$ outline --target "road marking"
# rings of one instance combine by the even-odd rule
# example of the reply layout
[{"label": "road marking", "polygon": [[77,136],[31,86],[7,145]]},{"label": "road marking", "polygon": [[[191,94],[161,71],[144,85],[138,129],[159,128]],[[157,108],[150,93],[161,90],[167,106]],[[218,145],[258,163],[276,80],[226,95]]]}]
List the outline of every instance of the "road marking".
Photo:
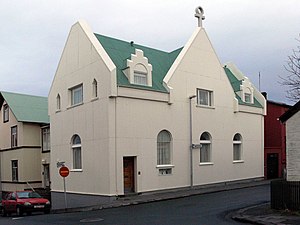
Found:
[{"label": "road marking", "polygon": [[17,220],[25,218],[23,217],[14,217],[16,218],[12,218],[12,220]]},{"label": "road marking", "polygon": [[102,221],[105,219],[99,218],[89,218],[85,219],[81,219],[80,222],[82,223],[97,222]]}]

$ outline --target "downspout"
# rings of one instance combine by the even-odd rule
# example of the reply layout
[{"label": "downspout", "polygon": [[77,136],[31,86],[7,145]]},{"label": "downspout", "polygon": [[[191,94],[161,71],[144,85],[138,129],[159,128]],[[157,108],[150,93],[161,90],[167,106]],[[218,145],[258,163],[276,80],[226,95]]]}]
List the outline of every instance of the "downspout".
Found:
[{"label": "downspout", "polygon": [[192,139],[193,135],[192,130],[193,132],[192,127],[193,129],[192,124],[192,99],[196,97],[196,95],[193,95],[189,97],[189,106],[190,116],[189,114],[190,120],[190,188],[193,188],[193,156],[192,152],[193,148]]}]

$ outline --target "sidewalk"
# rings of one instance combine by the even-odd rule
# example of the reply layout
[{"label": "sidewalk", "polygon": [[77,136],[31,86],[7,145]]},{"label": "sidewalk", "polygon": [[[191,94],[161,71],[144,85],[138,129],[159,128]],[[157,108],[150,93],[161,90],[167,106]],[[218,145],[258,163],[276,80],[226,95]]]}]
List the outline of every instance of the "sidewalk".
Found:
[{"label": "sidewalk", "polygon": [[201,194],[217,192],[221,191],[238,189],[257,186],[270,184],[270,181],[266,180],[259,180],[255,181],[251,180],[253,181],[232,182],[229,183],[215,184],[195,187],[191,189],[192,188],[181,188],[179,189],[162,191],[145,193],[119,197],[115,200],[111,202],[99,205],[92,206],[86,207],[78,208],[58,209],[52,210],[52,213],[63,213],[70,212],[89,211],[110,208],[139,204],[158,201],[180,198]]},{"label": "sidewalk", "polygon": [[300,223],[300,216],[288,211],[278,210],[273,210],[270,208],[270,204],[268,203],[269,204],[264,204],[256,206],[249,207],[242,209],[241,209],[231,215],[232,219],[242,222],[253,223],[251,224],[272,225],[281,225],[288,224],[290,225],[295,224],[299,225]]}]

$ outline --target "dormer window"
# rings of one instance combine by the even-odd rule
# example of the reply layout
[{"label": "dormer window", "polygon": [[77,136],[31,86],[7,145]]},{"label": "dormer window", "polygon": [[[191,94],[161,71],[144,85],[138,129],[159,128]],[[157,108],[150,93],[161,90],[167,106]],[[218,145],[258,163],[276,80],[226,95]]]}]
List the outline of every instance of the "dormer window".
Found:
[{"label": "dormer window", "polygon": [[244,97],[245,99],[246,104],[247,103],[251,103],[251,94],[247,93],[245,93]]},{"label": "dormer window", "polygon": [[142,50],[136,49],[135,54],[131,54],[131,59],[127,59],[127,67],[125,71],[124,71],[130,83],[133,84],[147,86],[152,86],[152,65],[148,63],[148,58],[144,56],[144,54]]},{"label": "dormer window", "polygon": [[145,85],[147,85],[147,73],[136,71],[134,71],[134,84],[143,85],[147,86]]},{"label": "dormer window", "polygon": [[239,90],[238,94],[241,98],[243,102],[250,104],[253,104],[254,102],[254,97],[253,92],[254,94],[254,89],[252,84],[246,76],[242,81],[242,84],[240,86],[240,92]]}]

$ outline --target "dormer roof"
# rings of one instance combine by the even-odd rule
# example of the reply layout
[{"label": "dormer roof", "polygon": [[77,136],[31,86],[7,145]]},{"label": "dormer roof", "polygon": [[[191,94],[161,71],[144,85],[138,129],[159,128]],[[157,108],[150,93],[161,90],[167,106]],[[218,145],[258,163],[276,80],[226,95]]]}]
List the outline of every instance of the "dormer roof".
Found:
[{"label": "dormer roof", "polygon": [[[179,54],[182,48],[176,50],[171,52],[167,52],[144,46],[136,44],[131,41],[127,42],[95,33],[96,37],[107,53],[115,65],[117,70],[117,82],[118,86],[136,88],[156,91],[168,93],[163,84],[163,80],[171,66]],[[127,60],[131,58],[131,55],[136,53],[136,50],[143,50],[144,55],[152,66],[152,86],[143,86],[137,85],[130,83],[124,71],[127,69]]]}]

